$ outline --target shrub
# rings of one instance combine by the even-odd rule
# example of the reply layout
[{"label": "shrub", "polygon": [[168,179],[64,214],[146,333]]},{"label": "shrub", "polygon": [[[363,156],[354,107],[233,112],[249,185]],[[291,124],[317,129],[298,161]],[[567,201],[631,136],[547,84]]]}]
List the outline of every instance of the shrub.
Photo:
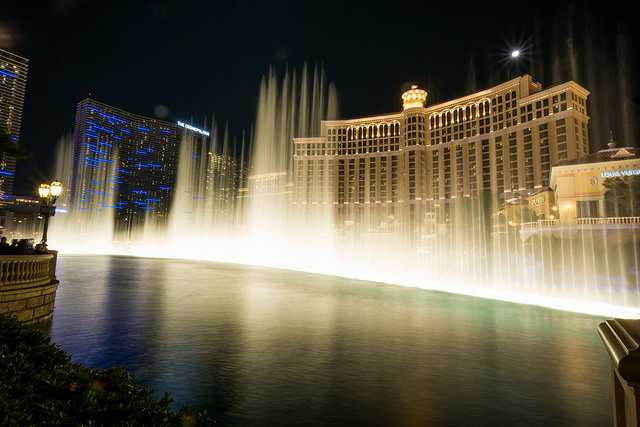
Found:
[{"label": "shrub", "polygon": [[197,412],[185,406],[175,413],[170,407],[171,398],[168,392],[159,400],[154,397],[150,389],[137,383],[127,371],[121,368],[93,369],[72,362],[69,355],[51,342],[50,338],[35,328],[21,325],[14,317],[0,316],[0,425],[84,425],[88,426],[113,425],[191,426],[210,425],[212,421],[205,412]]}]

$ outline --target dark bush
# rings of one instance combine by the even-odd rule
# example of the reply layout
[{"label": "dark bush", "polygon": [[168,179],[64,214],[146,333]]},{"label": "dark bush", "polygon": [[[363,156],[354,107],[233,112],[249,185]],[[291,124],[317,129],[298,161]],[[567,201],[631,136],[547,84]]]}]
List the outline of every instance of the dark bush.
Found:
[{"label": "dark bush", "polygon": [[161,400],[154,398],[151,390],[135,382],[134,378],[125,370],[120,368],[102,369],[91,369],[72,362],[70,356],[50,341],[49,337],[33,327],[23,326],[14,317],[0,316],[0,425],[32,425],[137,426],[141,425],[158,426],[188,426],[211,425],[212,421],[205,412],[197,412],[185,406],[175,413],[170,407],[171,399],[167,393]]}]

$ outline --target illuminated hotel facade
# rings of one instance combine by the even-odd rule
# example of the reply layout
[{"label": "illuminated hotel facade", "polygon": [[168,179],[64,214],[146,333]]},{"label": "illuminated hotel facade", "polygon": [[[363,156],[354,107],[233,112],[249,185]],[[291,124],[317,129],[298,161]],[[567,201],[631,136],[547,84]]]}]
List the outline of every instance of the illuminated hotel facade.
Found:
[{"label": "illuminated hotel facade", "polygon": [[[637,182],[640,176],[640,150],[634,147],[616,147],[614,143],[609,143],[609,147],[591,154],[580,160],[563,162],[553,167],[551,175],[551,186],[554,190],[560,224],[572,224],[609,223],[598,219],[607,217],[612,225],[617,223],[610,219],[618,219],[629,222],[640,223],[640,203],[632,196],[632,192],[637,190],[629,188],[629,183]],[[626,203],[616,203],[615,196],[616,192],[620,192]],[[607,188],[617,181],[618,186],[622,185],[623,189]]]},{"label": "illuminated hotel facade", "polygon": [[92,99],[85,99],[78,104],[74,134],[74,170],[71,186],[71,206],[77,210],[98,213],[105,209],[115,209],[115,231],[121,233],[130,233],[137,227],[142,226],[149,217],[160,223],[166,223],[170,207],[177,168],[177,149],[179,130],[176,124],[127,112]]},{"label": "illuminated hotel facade", "polygon": [[398,113],[348,120],[322,121],[319,137],[294,139],[294,155],[293,176],[295,192],[292,202],[297,205],[334,205],[338,224],[370,218],[370,225],[380,224],[380,218],[399,218],[411,225],[454,200],[466,197],[471,198],[485,191],[492,193],[499,202],[525,197],[529,194],[549,186],[551,167],[559,162],[579,159],[589,154],[587,102],[588,91],[574,82],[568,82],[544,89],[526,74],[486,90],[436,105],[426,106],[428,93],[414,86],[402,95],[404,109]]},{"label": "illuminated hotel facade", "polygon": [[[28,71],[28,60],[5,50],[0,49],[0,130],[9,134],[9,140],[15,143],[19,142]],[[0,209],[8,203],[13,193],[13,187],[15,176],[15,159],[4,154],[0,154]]]}]

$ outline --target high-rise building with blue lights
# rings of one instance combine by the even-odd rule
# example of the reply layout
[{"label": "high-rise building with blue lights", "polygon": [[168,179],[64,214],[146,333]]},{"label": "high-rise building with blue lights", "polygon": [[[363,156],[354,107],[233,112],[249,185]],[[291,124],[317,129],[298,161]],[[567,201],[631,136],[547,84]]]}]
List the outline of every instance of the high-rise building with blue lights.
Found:
[{"label": "high-rise building with blue lights", "polygon": [[75,210],[86,211],[99,215],[107,209],[115,210],[115,229],[117,233],[131,233],[146,222],[152,220],[156,224],[163,224],[167,220],[176,176],[178,132],[176,124],[130,113],[91,99],[86,99],[78,103],[74,135],[74,172],[70,190],[71,204]]},{"label": "high-rise building with blue lights", "polygon": [[[11,142],[18,143],[20,134],[28,70],[28,60],[5,50],[0,49],[0,131],[7,133]],[[0,152],[0,210],[12,198],[15,174],[15,159]]]}]

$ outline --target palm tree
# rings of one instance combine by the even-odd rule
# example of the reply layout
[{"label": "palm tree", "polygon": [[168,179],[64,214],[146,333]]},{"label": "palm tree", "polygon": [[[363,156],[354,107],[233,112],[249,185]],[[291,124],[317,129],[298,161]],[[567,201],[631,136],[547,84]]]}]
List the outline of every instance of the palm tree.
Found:
[{"label": "palm tree", "polygon": [[[607,217],[623,217],[630,216],[632,208],[630,185],[625,179],[618,177],[613,178],[607,178],[603,183],[605,190],[605,205]],[[638,187],[636,180],[634,180],[634,188]]]},{"label": "palm tree", "polygon": [[631,212],[631,216],[640,216],[640,176],[634,176],[636,175],[630,177],[628,181],[629,193],[629,199]]}]

